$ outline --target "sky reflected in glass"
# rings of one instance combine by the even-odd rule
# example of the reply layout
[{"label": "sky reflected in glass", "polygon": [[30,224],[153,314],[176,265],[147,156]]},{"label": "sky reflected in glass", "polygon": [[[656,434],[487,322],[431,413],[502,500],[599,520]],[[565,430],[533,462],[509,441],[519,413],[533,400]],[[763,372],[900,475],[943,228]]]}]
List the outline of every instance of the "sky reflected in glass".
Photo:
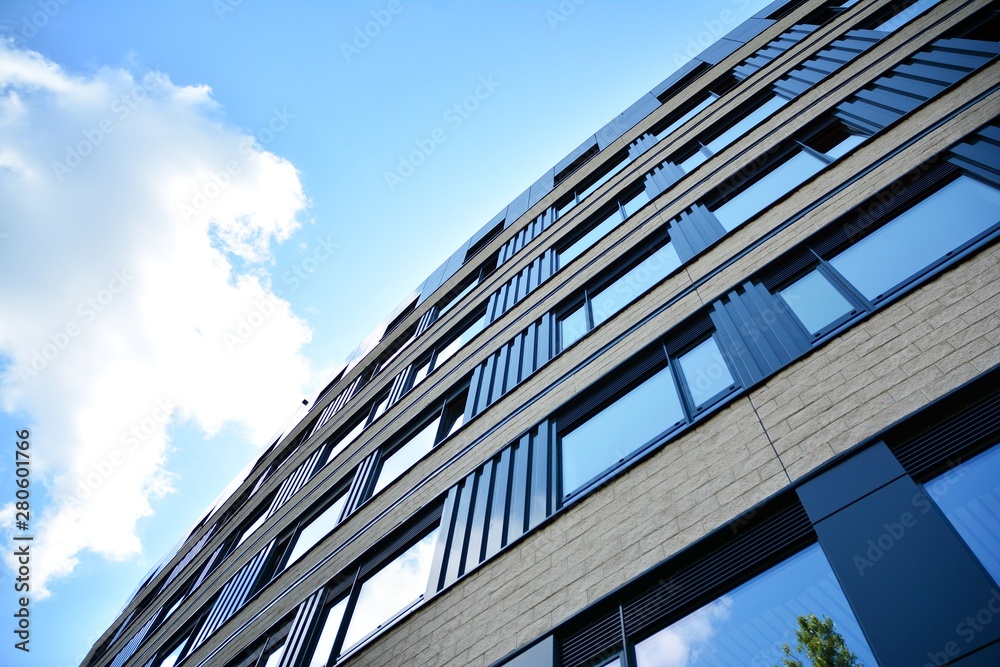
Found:
[{"label": "sky reflected in glass", "polygon": [[798,616],[812,614],[833,619],[835,631],[842,635],[847,646],[865,667],[878,667],[875,659],[820,547],[813,545],[668,627],[638,643],[635,648],[638,667],[748,667],[781,665],[783,642],[794,647]]}]

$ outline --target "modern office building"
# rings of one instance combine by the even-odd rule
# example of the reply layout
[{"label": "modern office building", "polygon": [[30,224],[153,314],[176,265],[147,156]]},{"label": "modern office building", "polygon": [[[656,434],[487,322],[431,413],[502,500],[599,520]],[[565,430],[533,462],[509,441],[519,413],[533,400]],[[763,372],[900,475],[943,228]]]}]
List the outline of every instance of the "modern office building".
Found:
[{"label": "modern office building", "polygon": [[513,201],[445,262],[360,348],[146,581],[84,661],[90,667],[280,667],[452,665],[528,667],[732,665],[770,667],[797,655],[803,665],[1000,666],[1000,85],[1000,3],[983,1],[779,0],[720,39],[602,128]]}]

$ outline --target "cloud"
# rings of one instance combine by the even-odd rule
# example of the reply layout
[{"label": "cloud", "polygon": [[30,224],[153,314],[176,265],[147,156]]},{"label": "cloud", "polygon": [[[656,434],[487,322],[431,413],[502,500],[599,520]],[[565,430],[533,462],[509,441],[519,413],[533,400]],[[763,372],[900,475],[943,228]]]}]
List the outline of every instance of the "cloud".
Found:
[{"label": "cloud", "polygon": [[[661,665],[663,667],[682,667],[698,664],[704,653],[711,655],[713,639],[718,631],[717,625],[729,619],[732,599],[727,596],[723,596],[636,645],[635,649],[639,664]],[[706,663],[715,661],[706,659]]]},{"label": "cloud", "polygon": [[[33,565],[33,591],[45,595],[51,579],[69,574],[87,549],[110,559],[127,559],[141,551],[136,525],[173,486],[167,463],[172,448],[168,428],[182,422],[195,423],[210,437],[226,424],[240,424],[252,444],[261,445],[284,420],[313,376],[301,350],[311,337],[311,328],[271,291],[268,270],[272,248],[300,228],[309,205],[293,164],[263,149],[261,140],[226,126],[207,86],[177,86],[162,72],[139,75],[108,67],[87,75],[71,75],[40,54],[18,48],[9,40],[0,42],[0,294],[0,408],[31,415],[33,481],[44,484],[51,501],[35,523],[37,552]],[[269,131],[281,132],[295,117],[274,109]]]}]

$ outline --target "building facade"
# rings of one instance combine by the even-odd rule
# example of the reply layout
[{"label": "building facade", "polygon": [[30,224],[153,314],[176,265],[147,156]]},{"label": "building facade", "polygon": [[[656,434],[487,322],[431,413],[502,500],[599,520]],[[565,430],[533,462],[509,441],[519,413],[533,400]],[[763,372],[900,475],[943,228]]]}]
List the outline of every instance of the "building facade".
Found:
[{"label": "building facade", "polygon": [[143,585],[84,661],[94,667],[321,667],[335,665],[609,666],[778,665],[794,655],[810,666],[809,637],[848,666],[1000,665],[1000,189],[1000,3],[980,1],[778,0],[722,38],[602,128],[500,212],[419,287],[351,357],[292,426],[267,448]]}]

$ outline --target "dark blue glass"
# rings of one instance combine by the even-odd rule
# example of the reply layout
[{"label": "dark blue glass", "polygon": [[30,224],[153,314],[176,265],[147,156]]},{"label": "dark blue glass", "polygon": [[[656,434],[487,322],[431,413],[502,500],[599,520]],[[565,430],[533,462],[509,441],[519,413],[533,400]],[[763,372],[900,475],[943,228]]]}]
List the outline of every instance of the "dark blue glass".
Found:
[{"label": "dark blue glass", "polygon": [[1000,583],[1000,445],[995,447],[940,475],[926,485],[928,492],[993,578]]}]

